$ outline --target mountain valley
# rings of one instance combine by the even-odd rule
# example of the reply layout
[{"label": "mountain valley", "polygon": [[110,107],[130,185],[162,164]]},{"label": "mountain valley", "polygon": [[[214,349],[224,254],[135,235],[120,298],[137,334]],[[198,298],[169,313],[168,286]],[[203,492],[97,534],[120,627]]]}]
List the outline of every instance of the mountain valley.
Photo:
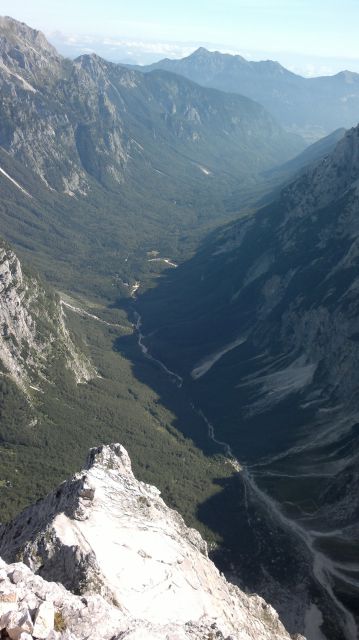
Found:
[{"label": "mountain valley", "polygon": [[[343,129],[354,124],[357,76],[339,75],[335,94],[324,77],[304,85],[298,77],[269,63],[252,63],[200,50],[187,59],[144,70],[110,63],[91,53],[71,61],[61,57],[40,32],[10,18],[0,18],[0,225],[0,385],[1,519],[4,524],[78,470],[88,448],[120,441],[129,452],[137,477],[158,487],[165,501],[206,538],[211,558],[228,579],[248,593],[256,592],[275,607],[290,634],[302,633],[309,640],[355,640],[359,626],[358,503],[358,228],[359,128]],[[273,100],[273,78],[281,78],[295,102],[300,89],[303,101],[295,105],[302,120],[292,119],[285,94]],[[335,98],[326,104],[327,116],[308,105],[308,93],[323,106],[326,91]],[[353,101],[342,99],[350,83]],[[46,579],[55,575],[39,565]],[[308,117],[315,112],[323,127]],[[13,563],[18,550],[4,560]],[[333,115],[339,100],[344,107]],[[204,62],[211,70],[204,76]]]}]

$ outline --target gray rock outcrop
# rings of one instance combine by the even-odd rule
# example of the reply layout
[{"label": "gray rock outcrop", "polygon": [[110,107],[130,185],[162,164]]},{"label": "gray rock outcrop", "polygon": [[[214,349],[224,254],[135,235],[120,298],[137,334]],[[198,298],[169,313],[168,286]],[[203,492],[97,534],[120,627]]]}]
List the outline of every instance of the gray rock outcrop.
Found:
[{"label": "gray rock outcrop", "polygon": [[0,362],[6,375],[10,376],[25,393],[34,382],[38,383],[46,377],[48,363],[61,352],[68,366],[73,372],[77,382],[84,382],[95,375],[95,370],[85,356],[82,355],[73,342],[65,324],[62,308],[58,298],[46,291],[35,278],[24,275],[20,262],[14,252],[2,243],[0,238]]}]

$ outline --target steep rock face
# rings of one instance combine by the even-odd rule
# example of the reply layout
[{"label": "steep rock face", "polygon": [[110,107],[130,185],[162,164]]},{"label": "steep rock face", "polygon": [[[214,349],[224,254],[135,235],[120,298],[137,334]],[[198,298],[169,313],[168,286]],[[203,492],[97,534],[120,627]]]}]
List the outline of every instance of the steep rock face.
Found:
[{"label": "steep rock face", "polygon": [[50,580],[60,581],[67,589],[85,594],[100,593],[114,608],[123,628],[125,621],[130,629],[134,623],[147,629],[148,635],[136,636],[149,638],[166,637],[170,630],[176,638],[207,637],[206,634],[217,633],[216,638],[233,637],[239,640],[260,639],[284,640],[289,637],[273,609],[257,596],[248,596],[226,581],[208,558],[205,543],[198,532],[187,527],[180,516],[165,505],[156,488],[138,481],[134,478],[128,453],[120,444],[90,450],[86,468],[37,504],[27,509],[11,523],[0,529],[0,554],[8,561],[21,558],[33,571]]},{"label": "steep rock face", "polygon": [[35,90],[30,83],[33,81],[44,81],[49,82],[59,75],[61,68],[61,59],[54,48],[40,31],[30,28],[25,24],[17,21],[9,17],[0,16],[0,27],[2,35],[1,46],[1,63],[0,65],[5,73],[12,75],[22,84],[24,89],[34,93]]},{"label": "steep rock face", "polygon": [[86,357],[82,356],[72,341],[66,327],[60,302],[43,288],[35,278],[24,276],[20,262],[12,250],[0,241],[0,359],[5,375],[9,375],[25,392],[30,384],[45,379],[49,362],[62,353],[68,366],[74,373],[77,382],[85,382],[96,373]]},{"label": "steep rock face", "polygon": [[0,144],[15,157],[29,165],[47,186],[64,190],[70,184],[75,184],[78,192],[84,192],[86,182],[84,173],[76,161],[76,148],[72,123],[68,115],[60,107],[55,96],[55,89],[66,72],[66,63],[48,42],[42,33],[8,17],[0,17],[1,42],[0,47],[0,82],[2,97],[2,121],[0,129]]},{"label": "steep rock face", "polygon": [[[304,561],[307,586],[298,591],[297,604],[304,600],[315,584],[325,591],[324,600],[315,600],[324,617],[324,624],[306,634],[315,639],[319,632],[328,638],[356,638],[358,625],[358,565],[351,560],[356,557],[358,540],[359,378],[359,300],[358,296],[359,234],[359,131],[358,127],[346,133],[332,153],[283,190],[278,200],[252,217],[228,226],[211,237],[192,261],[170,274],[161,287],[139,301],[145,343],[156,357],[182,376],[212,425],[218,442],[227,442],[238,459],[247,465],[246,492],[242,507],[244,513],[248,508],[248,496],[252,496],[252,507],[265,512],[286,530],[290,548],[303,543],[313,562]],[[253,589],[267,595],[281,611],[281,594],[271,582],[292,579],[281,570],[284,561],[267,557],[262,539],[255,542],[248,537],[258,571],[248,566],[246,576]],[[241,565],[246,562],[247,547],[233,541]]]}]

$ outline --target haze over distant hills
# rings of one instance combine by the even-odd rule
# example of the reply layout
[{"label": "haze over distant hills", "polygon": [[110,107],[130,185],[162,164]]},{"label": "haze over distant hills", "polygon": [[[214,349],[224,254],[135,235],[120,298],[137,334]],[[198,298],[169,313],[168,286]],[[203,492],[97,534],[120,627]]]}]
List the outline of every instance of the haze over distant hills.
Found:
[{"label": "haze over distant hills", "polygon": [[242,94],[264,105],[283,126],[306,137],[308,141],[312,141],[340,127],[350,127],[357,124],[359,109],[359,73],[343,71],[333,76],[305,78],[286,69],[277,62],[269,60],[258,62],[249,61],[238,55],[223,54],[217,51],[211,52],[202,47],[188,56],[180,60],[166,59],[141,68],[144,71],[163,69],[180,74],[204,86],[213,87],[224,91]]}]

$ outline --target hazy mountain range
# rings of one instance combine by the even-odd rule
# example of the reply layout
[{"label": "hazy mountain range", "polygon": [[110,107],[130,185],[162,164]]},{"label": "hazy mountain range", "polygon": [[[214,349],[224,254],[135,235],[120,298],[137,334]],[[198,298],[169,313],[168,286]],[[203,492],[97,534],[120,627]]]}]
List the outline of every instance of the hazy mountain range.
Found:
[{"label": "hazy mountain range", "polygon": [[228,92],[241,94],[259,102],[287,129],[301,134],[309,141],[313,141],[341,126],[348,127],[354,126],[357,122],[359,107],[359,74],[345,70],[333,76],[305,78],[286,69],[277,62],[269,60],[258,62],[249,61],[241,56],[211,52],[202,47],[188,56],[180,60],[165,59],[153,64],[140,68],[144,71],[151,71],[155,69],[164,69],[184,76],[204,86],[216,88]]}]

